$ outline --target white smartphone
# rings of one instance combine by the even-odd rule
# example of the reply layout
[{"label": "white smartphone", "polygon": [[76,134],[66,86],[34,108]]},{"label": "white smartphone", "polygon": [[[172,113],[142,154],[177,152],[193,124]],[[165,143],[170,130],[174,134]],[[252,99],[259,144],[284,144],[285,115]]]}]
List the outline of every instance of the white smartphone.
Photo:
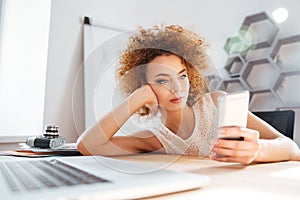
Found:
[{"label": "white smartphone", "polygon": [[[218,118],[217,122],[219,128],[222,127],[231,126],[246,127],[247,123],[248,112],[249,98],[249,91],[240,91],[242,92],[237,92],[225,94],[218,97],[218,110],[217,108]],[[238,137],[240,138],[227,136],[222,138],[222,139],[235,140],[243,140],[243,137]]]}]

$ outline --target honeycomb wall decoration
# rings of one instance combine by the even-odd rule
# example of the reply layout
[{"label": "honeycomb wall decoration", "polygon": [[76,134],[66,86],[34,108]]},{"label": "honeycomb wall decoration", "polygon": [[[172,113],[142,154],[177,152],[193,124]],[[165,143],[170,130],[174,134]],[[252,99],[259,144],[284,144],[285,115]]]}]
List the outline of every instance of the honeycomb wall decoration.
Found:
[{"label": "honeycomb wall decoration", "polygon": [[208,76],[209,84],[211,90],[223,90],[227,92],[231,92],[245,90],[249,90],[250,94],[249,110],[254,111],[278,110],[283,109],[300,108],[300,93],[298,88],[300,84],[300,35],[296,35],[284,38],[277,38],[279,30],[278,25],[264,11],[253,15],[247,16],[238,32],[238,36],[228,38],[223,48],[229,56],[227,62],[224,67],[226,74],[222,77],[214,74]]}]

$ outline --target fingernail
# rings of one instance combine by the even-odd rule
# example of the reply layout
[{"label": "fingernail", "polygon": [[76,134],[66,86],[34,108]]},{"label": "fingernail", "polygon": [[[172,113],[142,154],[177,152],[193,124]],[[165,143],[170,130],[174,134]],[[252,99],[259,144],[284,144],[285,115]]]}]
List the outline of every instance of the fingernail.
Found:
[{"label": "fingernail", "polygon": [[212,152],[216,152],[218,149],[219,148],[215,146],[214,148],[213,146]]},{"label": "fingernail", "polygon": [[213,146],[215,147],[218,146],[219,143],[217,142],[215,142]]},{"label": "fingernail", "polygon": [[219,134],[224,134],[225,132],[226,131],[222,128],[219,129]]}]

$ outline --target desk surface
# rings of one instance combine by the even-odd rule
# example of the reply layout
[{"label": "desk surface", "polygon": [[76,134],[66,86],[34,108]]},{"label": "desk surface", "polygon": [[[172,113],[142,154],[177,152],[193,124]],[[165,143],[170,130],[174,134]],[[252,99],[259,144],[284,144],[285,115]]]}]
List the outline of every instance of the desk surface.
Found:
[{"label": "desk surface", "polygon": [[285,162],[257,164],[245,166],[237,163],[224,163],[218,162],[208,159],[204,159],[184,156],[168,155],[144,154],[140,155],[115,157],[118,159],[146,163],[150,163],[155,164],[159,167],[175,171],[181,171],[199,174],[207,175],[211,177],[211,181],[210,184],[200,189],[155,197],[150,199],[223,199],[240,200],[249,199],[258,200],[256,199],[274,200],[278,199],[282,200],[293,199],[300,199],[300,162],[289,161]]},{"label": "desk surface", "polygon": [[[218,162],[205,158],[199,158],[195,157],[171,155],[153,154],[141,154],[137,155],[113,157],[117,159],[126,160],[141,163],[150,163],[157,166],[157,169],[166,169],[174,171],[181,171],[210,176],[211,179],[210,184],[202,188],[183,192],[153,197],[147,199],[195,199],[214,199],[212,200],[218,199],[222,200],[226,199],[235,200],[270,200],[300,200],[300,162],[293,161],[273,163],[256,164],[246,166],[236,163],[226,163]],[[2,157],[2,159],[17,159],[14,157]]]}]

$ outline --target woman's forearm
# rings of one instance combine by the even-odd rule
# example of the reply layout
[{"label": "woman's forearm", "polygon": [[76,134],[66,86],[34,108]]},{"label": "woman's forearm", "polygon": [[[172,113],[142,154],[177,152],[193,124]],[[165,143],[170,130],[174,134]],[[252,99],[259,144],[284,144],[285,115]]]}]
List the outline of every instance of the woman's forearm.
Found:
[{"label": "woman's forearm", "polygon": [[283,137],[279,137],[275,139],[260,139],[261,148],[260,149],[254,161],[257,162],[274,162],[279,161],[296,160],[300,160],[300,152],[299,148],[296,143],[295,143],[291,140],[288,138]]},{"label": "woman's forearm", "polygon": [[136,92],[129,97],[122,103],[118,106],[112,111],[107,114],[96,123],[87,129],[85,131],[80,137],[77,142],[77,146],[82,146],[82,145],[91,147],[97,145],[97,146],[106,144],[129,118],[145,104],[143,97]]}]

